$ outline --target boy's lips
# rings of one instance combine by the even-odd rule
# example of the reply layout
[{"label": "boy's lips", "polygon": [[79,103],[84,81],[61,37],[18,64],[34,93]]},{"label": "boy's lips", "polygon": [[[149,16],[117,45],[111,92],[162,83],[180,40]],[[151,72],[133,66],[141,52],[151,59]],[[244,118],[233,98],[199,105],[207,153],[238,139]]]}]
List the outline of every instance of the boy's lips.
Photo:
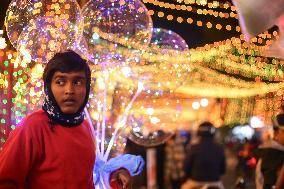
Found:
[{"label": "boy's lips", "polygon": [[77,102],[73,99],[66,99],[62,101],[64,102],[63,103],[66,105],[73,105]]}]

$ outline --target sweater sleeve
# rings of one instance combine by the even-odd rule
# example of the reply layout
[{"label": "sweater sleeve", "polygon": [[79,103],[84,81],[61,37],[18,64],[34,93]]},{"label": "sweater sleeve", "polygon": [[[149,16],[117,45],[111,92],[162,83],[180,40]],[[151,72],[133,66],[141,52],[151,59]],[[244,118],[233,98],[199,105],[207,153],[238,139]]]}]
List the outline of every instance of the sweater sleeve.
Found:
[{"label": "sweater sleeve", "polygon": [[29,128],[23,125],[16,128],[13,132],[11,132],[9,137],[3,148],[3,149],[0,153],[0,189],[16,189],[20,188],[24,185],[28,175],[36,159],[36,153],[35,146],[32,135],[33,135]]}]

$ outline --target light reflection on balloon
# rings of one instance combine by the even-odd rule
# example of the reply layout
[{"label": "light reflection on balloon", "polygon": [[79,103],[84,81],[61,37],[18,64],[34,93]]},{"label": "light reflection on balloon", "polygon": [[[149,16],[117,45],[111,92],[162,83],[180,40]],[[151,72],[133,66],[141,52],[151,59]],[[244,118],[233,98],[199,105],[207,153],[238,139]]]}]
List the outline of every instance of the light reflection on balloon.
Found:
[{"label": "light reflection on balloon", "polygon": [[23,29],[23,31],[19,37],[18,42],[18,54],[21,60],[28,63],[32,60],[36,62],[42,63],[46,63],[53,57],[55,53],[69,49],[73,48],[78,30],[77,26],[73,25],[69,22],[51,17],[43,17],[45,18],[40,18],[30,21],[28,25]]},{"label": "light reflection on balloon", "polygon": [[[178,63],[166,64],[147,62],[145,65],[133,68],[133,72],[137,74],[137,78],[143,81],[144,89],[133,105],[127,121],[127,136],[134,142],[144,146],[153,146],[161,144],[171,137],[178,125],[177,124],[178,118],[181,112],[179,108],[180,106],[177,101],[170,99],[174,98],[173,91],[182,84],[190,71],[189,67]],[[166,54],[169,50],[173,52],[179,53],[188,49],[186,42],[179,35],[172,31],[158,28],[154,28],[150,45],[154,52],[162,52]]]},{"label": "light reflection on balloon", "polygon": [[68,22],[72,24],[70,25],[75,25],[80,19],[80,9],[78,4],[76,0],[18,0],[12,0],[7,10],[6,14],[5,23],[8,36],[13,46],[17,49],[17,42],[20,35],[26,26],[28,26],[30,22],[34,22],[37,18],[46,17],[51,17],[59,19],[63,22]]},{"label": "light reflection on balloon", "polygon": [[151,38],[152,20],[146,8],[143,3],[137,0],[127,0],[123,1],[117,0],[102,0],[94,1],[90,0],[82,9],[83,25],[83,35],[80,50],[84,54],[94,63],[99,63],[106,62],[109,66],[113,64],[120,64],[124,63],[125,65],[130,62],[135,63],[139,63],[139,52],[135,55],[131,55],[130,57],[126,57],[118,51],[120,47],[133,48],[141,50],[145,49],[148,45]]},{"label": "light reflection on balloon", "polygon": [[[184,81],[190,72],[191,71],[190,66],[183,63],[178,63],[174,62],[165,64],[161,63],[151,62],[146,62],[145,65],[138,67],[134,67],[133,71],[138,73],[139,78],[144,78],[144,85],[146,88],[146,90],[157,89],[156,91],[150,92],[150,94],[154,93],[155,97],[156,96],[162,95],[163,91],[169,91],[173,92],[177,88],[182,85]],[[168,54],[168,51],[171,51],[171,53],[176,53],[176,57],[181,52],[188,50],[188,46],[183,38],[173,31],[160,28],[154,28],[151,41],[150,46],[153,52],[161,52],[164,54]],[[186,55],[190,58],[189,54]],[[160,79],[163,78],[163,80]]]},{"label": "light reflection on balloon", "polygon": [[[101,71],[97,71],[94,65],[90,65],[92,69],[92,81],[91,92],[88,105],[87,107],[90,117],[95,128],[96,135],[98,136],[99,140],[97,144],[98,151],[103,155],[107,155],[107,150],[109,145],[111,146],[110,151],[109,157],[114,157],[115,155],[122,154],[124,150],[126,143],[126,136],[124,132],[125,128],[125,124],[122,124],[127,117],[126,110],[135,92],[132,87],[125,82],[130,80],[132,76],[132,72],[129,67],[115,68],[117,69],[110,68],[106,70]],[[113,145],[110,144],[111,139],[115,136]],[[105,129],[103,132],[103,127]]]}]

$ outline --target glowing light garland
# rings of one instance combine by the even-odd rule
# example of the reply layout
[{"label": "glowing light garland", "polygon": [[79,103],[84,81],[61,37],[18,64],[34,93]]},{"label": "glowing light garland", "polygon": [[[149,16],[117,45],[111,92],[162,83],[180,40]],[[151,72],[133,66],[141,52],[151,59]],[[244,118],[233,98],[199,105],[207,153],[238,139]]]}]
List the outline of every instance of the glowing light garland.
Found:
[{"label": "glowing light garland", "polygon": [[229,13],[223,12],[213,11],[215,10],[209,9],[201,9],[190,6],[184,5],[180,5],[169,3],[157,1],[151,1],[146,0],[142,1],[145,3],[149,3],[159,7],[174,10],[180,10],[185,11],[192,12],[196,13],[200,15],[208,15],[216,17],[225,18],[232,18],[237,19],[238,17],[238,15],[234,12]]},{"label": "glowing light garland", "polygon": [[[218,1],[208,2],[206,1],[208,0],[196,0],[198,1],[192,0],[176,0],[176,2],[180,3],[184,3],[186,5],[190,4],[192,5],[203,6],[207,6],[209,8],[215,8],[228,9],[232,9],[230,10],[234,11],[236,10],[235,6],[234,6],[229,2],[222,3]],[[163,4],[163,3],[167,5],[172,5],[169,3],[164,2],[160,2],[157,0],[143,0],[144,3],[159,4]],[[180,6],[182,6],[181,4]]]}]

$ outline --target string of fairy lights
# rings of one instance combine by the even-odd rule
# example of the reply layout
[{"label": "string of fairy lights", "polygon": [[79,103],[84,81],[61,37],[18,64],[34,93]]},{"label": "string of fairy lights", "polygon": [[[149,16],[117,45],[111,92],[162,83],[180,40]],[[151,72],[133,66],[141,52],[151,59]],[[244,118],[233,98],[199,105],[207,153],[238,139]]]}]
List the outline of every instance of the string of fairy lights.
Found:
[{"label": "string of fairy lights", "polygon": [[170,10],[175,10],[180,11],[180,10],[188,12],[192,12],[196,13],[200,15],[212,16],[222,18],[231,18],[238,19],[238,16],[236,12],[235,13],[235,8],[232,7],[232,12],[229,13],[220,11],[216,11],[212,9],[198,8],[196,8],[192,6],[175,4],[166,2],[162,2],[157,0],[143,0],[144,3],[148,3],[156,6]]},{"label": "string of fairy lights", "polygon": [[[214,9],[216,8],[223,9],[229,9],[233,11],[237,10],[236,9],[235,6],[234,6],[229,2],[223,2],[215,1],[209,2],[206,0],[176,0],[177,3],[188,5],[188,4],[193,5],[206,7]],[[142,2],[147,3],[153,3],[158,2],[160,1],[154,0],[145,0]],[[164,2],[165,4],[169,4],[170,3]]]}]

